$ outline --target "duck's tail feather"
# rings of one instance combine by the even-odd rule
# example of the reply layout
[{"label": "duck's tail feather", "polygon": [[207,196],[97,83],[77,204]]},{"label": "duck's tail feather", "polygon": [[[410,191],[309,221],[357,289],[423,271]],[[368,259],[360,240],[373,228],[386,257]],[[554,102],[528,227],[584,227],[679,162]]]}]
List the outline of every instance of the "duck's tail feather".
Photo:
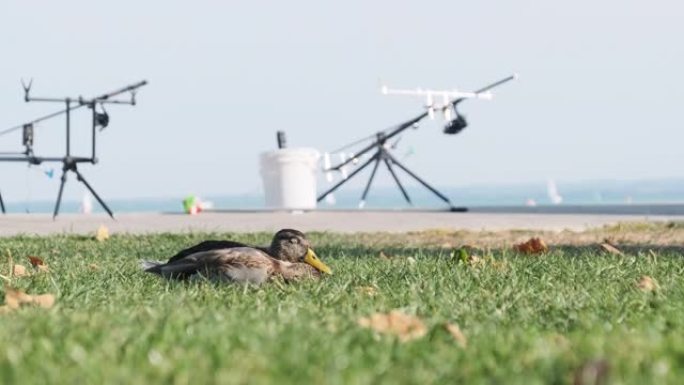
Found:
[{"label": "duck's tail feather", "polygon": [[169,263],[161,261],[141,260],[141,268],[146,272],[157,274],[166,278],[185,279],[198,272],[198,264],[194,261],[188,261],[184,263],[177,262],[175,263]]},{"label": "duck's tail feather", "polygon": [[140,263],[142,269],[146,272],[161,274],[161,267],[166,264],[165,262],[161,261],[145,260],[141,260]]}]

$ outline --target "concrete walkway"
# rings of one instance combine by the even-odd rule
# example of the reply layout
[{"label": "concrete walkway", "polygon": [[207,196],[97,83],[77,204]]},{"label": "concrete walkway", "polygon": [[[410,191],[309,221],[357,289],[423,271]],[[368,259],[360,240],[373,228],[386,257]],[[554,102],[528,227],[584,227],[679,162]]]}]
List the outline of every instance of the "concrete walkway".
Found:
[{"label": "concrete walkway", "polygon": [[204,213],[194,216],[178,214],[145,213],[135,214],[119,214],[115,221],[104,215],[62,214],[54,222],[49,214],[16,214],[0,215],[0,237],[21,234],[93,234],[100,225],[106,225],[112,233],[200,232],[206,231],[231,232],[273,231],[283,228],[294,228],[304,231],[369,232],[400,232],[433,229],[501,230],[515,229],[552,230],[558,231],[566,229],[578,231],[622,222],[649,221],[684,221],[684,216],[605,215],[589,214],[472,213],[427,212],[411,211],[321,211],[302,213],[272,212],[240,212]]}]

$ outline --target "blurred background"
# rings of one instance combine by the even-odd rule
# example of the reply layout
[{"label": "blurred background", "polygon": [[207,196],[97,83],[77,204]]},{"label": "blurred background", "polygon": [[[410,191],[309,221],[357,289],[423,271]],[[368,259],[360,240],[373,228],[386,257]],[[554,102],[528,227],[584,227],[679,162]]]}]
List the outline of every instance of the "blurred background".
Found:
[{"label": "blurred background", "polygon": [[[99,165],[79,168],[101,195],[118,211],[180,210],[182,197],[192,193],[214,201],[217,207],[260,207],[264,203],[258,154],[276,148],[276,131],[285,130],[289,146],[311,147],[324,152],[406,120],[423,111],[423,100],[380,95],[380,81],[399,88],[427,87],[472,90],[517,71],[521,78],[496,90],[493,101],[466,100],[461,109],[471,125],[456,137],[442,134],[442,121],[425,121],[418,130],[408,130],[394,151],[396,157],[461,205],[552,203],[548,186],[553,185],[566,203],[682,202],[684,198],[681,104],[684,97],[683,3],[675,1],[447,1],[350,1],[334,3],[312,1],[188,2],[143,2],[128,0],[96,4],[83,0],[55,2],[7,0],[0,3],[0,130],[61,108],[56,104],[24,103],[20,79],[34,78],[32,93],[37,96],[95,96],[146,78],[151,83],[139,91],[137,107],[108,106],[111,124],[99,137]],[[58,163],[29,167],[24,163],[0,163],[0,190],[11,211],[51,211],[61,172]],[[36,126],[35,150],[41,155],[61,155],[64,145],[64,119],[52,119]],[[403,199],[386,172],[381,172],[368,199],[368,207],[403,207]],[[89,115],[83,111],[73,116],[75,152],[89,153]],[[355,206],[367,177],[360,177],[337,193],[337,207]],[[71,175],[65,190],[63,211],[76,210],[85,190]],[[20,150],[21,132],[0,137],[0,151]],[[441,205],[428,193],[415,186],[409,188],[419,206]],[[319,191],[329,185],[321,176]]]}]

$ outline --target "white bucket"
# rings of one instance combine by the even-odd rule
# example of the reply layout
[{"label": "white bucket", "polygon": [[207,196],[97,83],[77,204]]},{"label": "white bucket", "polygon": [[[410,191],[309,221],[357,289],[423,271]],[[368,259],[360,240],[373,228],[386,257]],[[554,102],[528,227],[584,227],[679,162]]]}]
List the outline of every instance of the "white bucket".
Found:
[{"label": "white bucket", "polygon": [[260,171],[264,186],[265,198],[265,203],[268,208],[293,210],[312,209],[316,207],[316,167],[319,156],[318,150],[307,148],[284,148],[260,154]]}]

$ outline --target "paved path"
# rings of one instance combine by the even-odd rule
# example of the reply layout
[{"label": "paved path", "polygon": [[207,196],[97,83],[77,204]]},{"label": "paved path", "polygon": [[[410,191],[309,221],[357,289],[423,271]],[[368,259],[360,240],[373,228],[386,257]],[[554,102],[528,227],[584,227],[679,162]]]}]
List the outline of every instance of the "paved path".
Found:
[{"label": "paved path", "polygon": [[54,222],[49,214],[16,214],[0,215],[0,237],[21,234],[37,234],[41,235],[58,233],[79,234],[93,234],[100,225],[106,225],[112,233],[143,233],[205,231],[229,231],[234,232],[273,231],[286,227],[309,231],[366,232],[400,232],[433,229],[503,230],[508,229],[569,230],[582,230],[622,222],[645,221],[684,221],[684,216],[604,215],[589,214],[467,213],[392,211],[378,212],[331,211],[325,212],[291,213],[281,212],[244,212],[204,213],[196,215],[142,213],[138,214],[118,214],[116,222],[105,215],[62,214]]}]

